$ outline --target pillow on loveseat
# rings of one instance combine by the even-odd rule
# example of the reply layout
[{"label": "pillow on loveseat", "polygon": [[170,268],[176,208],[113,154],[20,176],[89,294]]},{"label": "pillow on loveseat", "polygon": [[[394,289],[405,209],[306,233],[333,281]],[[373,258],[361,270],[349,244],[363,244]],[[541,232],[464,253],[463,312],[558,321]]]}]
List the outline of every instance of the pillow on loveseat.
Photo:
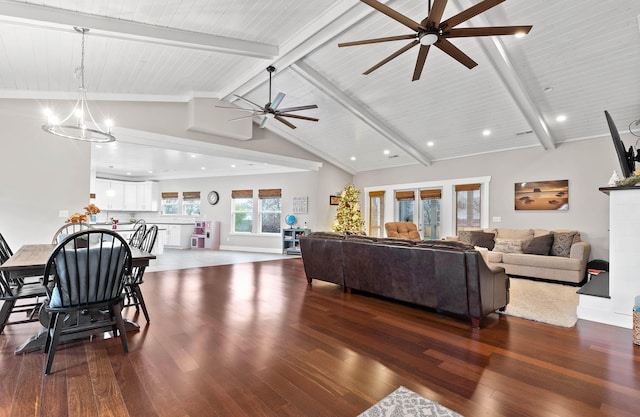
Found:
[{"label": "pillow on loveseat", "polygon": [[553,231],[553,244],[551,248],[551,255],[556,256],[569,257],[570,255],[571,247],[578,232],[557,232]]},{"label": "pillow on loveseat", "polygon": [[494,249],[495,243],[494,239],[495,235],[494,233],[489,233],[481,231],[470,231],[470,245],[486,248],[490,251]]},{"label": "pillow on loveseat", "polygon": [[493,251],[497,252],[508,253],[523,253],[522,250],[523,245],[526,241],[522,239],[515,239],[495,238],[495,245]]},{"label": "pillow on loveseat", "polygon": [[523,254],[545,255],[549,255],[554,241],[554,234],[547,234],[545,235],[539,236],[532,239],[530,243],[523,249]]}]

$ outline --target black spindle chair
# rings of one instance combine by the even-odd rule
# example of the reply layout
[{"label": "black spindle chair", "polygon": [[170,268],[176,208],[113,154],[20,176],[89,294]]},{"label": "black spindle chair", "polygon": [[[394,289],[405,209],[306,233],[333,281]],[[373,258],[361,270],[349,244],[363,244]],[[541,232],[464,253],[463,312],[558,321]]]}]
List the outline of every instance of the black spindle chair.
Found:
[{"label": "black spindle chair", "polygon": [[135,223],[138,226],[134,226],[134,231],[133,235],[129,238],[129,245],[132,247],[139,248],[142,243],[144,237],[146,232],[147,227],[144,221],[139,221]]},{"label": "black spindle chair", "polygon": [[[126,277],[125,288],[125,292],[127,299],[126,307],[135,306],[137,313],[141,307],[147,322],[150,322],[149,315],[140,286],[144,282],[143,277],[146,267],[139,267],[137,266],[132,268],[131,274]],[[153,225],[147,230],[143,239],[138,248],[145,252],[151,253],[152,251],[157,237],[158,229],[158,225]]]},{"label": "black spindle chair", "polygon": [[108,230],[89,229],[70,235],[63,239],[53,251],[46,265],[43,283],[49,297],[49,303],[44,306],[50,317],[44,351],[48,354],[45,366],[45,374],[49,374],[57,347],[62,338],[69,339],[87,336],[113,330],[114,336],[119,333],[124,352],[128,352],[128,346],[121,312],[123,297],[124,278],[131,272],[131,251],[126,241],[115,232]]},{"label": "black spindle chair", "polygon": [[[46,294],[45,289],[40,285],[40,281],[30,282],[25,285],[25,276],[18,274],[11,275],[0,271],[0,301],[2,301],[2,306],[0,309],[0,333],[2,333],[6,325],[25,323],[39,320],[37,314],[42,304],[39,298],[45,298]],[[0,265],[5,262],[14,254],[3,236],[0,233]],[[9,321],[10,315],[22,312],[26,313],[26,319]]]}]

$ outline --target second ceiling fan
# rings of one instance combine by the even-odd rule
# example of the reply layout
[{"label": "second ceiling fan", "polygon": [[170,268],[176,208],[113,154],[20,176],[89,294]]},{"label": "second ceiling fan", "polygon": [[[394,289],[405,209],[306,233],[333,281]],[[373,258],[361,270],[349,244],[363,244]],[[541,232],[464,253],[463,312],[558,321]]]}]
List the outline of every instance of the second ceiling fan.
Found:
[{"label": "second ceiling fan", "polygon": [[269,101],[266,105],[261,106],[248,99],[238,95],[234,96],[255,108],[253,109],[232,108],[237,110],[248,111],[252,113],[251,115],[230,120],[239,120],[249,118],[256,116],[264,116],[260,124],[260,128],[264,128],[269,119],[273,118],[293,129],[297,127],[284,118],[293,118],[317,122],[320,119],[290,113],[297,111],[318,108],[316,104],[284,108],[280,109],[278,108],[285,96],[281,91],[277,94],[274,100],[271,99],[271,84],[272,74],[277,68],[270,66],[266,68],[269,75]]},{"label": "second ceiling fan", "polygon": [[360,0],[364,3],[413,30],[416,33],[410,34],[342,43],[337,46],[341,47],[412,39],[412,41],[364,72],[363,74],[367,75],[415,46],[420,45],[412,80],[416,82],[420,77],[431,46],[435,46],[470,69],[478,64],[450,42],[447,38],[455,38],[468,37],[525,34],[531,30],[532,26],[503,26],[460,28],[455,27],[499,4],[506,0],[485,0],[465,10],[446,20],[441,21],[448,0],[434,0],[432,8],[429,0],[429,9],[427,17],[418,23],[393,9],[375,0]]}]

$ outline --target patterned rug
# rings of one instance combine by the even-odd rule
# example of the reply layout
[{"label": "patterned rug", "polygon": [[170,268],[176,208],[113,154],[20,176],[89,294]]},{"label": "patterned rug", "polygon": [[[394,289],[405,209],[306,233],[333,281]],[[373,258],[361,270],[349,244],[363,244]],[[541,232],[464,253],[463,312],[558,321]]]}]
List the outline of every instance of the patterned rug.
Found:
[{"label": "patterned rug", "polygon": [[573,327],[577,320],[577,308],[579,301],[579,296],[576,292],[579,288],[572,286],[549,283],[511,277],[510,282],[510,301],[504,314],[563,327]]},{"label": "patterned rug", "polygon": [[457,417],[463,417],[463,416],[437,403],[427,399],[412,391],[400,385],[400,387],[374,405],[366,411],[357,417]]}]

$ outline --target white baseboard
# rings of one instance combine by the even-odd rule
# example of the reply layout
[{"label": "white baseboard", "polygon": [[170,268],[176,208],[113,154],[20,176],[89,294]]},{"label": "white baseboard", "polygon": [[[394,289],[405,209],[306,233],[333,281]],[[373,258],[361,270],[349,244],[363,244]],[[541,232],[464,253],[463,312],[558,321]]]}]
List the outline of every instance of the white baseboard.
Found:
[{"label": "white baseboard", "polygon": [[282,254],[282,248],[271,248],[255,247],[239,246],[221,245],[220,250],[236,251],[247,252],[270,253]]}]

